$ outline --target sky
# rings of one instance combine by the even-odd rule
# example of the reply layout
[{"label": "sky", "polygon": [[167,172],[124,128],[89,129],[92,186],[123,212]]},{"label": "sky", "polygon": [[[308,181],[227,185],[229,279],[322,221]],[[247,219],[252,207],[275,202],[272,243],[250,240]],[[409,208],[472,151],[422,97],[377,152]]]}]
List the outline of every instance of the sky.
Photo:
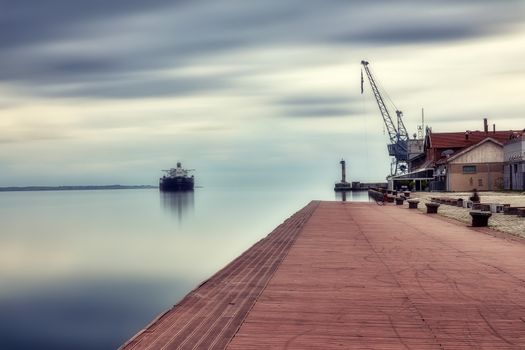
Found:
[{"label": "sky", "polygon": [[213,0],[0,0],[0,186],[103,184],[157,184],[162,169],[172,167],[180,160],[186,168],[195,168],[196,183],[202,186],[331,186],[339,177],[339,159],[346,158],[350,181],[384,181],[391,168],[383,122],[367,81],[363,95],[360,90],[360,60],[369,60],[371,70],[389,98],[403,113],[405,124],[410,134],[416,133],[424,107],[425,122],[434,132],[482,130],[484,117],[499,130],[525,128],[522,93],[525,87],[525,1],[411,0],[269,0],[263,1]]}]

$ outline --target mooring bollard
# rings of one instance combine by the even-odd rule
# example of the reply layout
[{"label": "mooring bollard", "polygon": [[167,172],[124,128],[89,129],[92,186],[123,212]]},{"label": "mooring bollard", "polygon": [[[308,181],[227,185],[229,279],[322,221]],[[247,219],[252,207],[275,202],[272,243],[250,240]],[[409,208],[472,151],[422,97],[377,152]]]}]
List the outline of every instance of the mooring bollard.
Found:
[{"label": "mooring bollard", "polygon": [[403,205],[404,199],[405,198],[400,197],[396,197],[395,201],[396,203],[396,205]]},{"label": "mooring bollard", "polygon": [[437,213],[438,209],[440,205],[439,203],[435,203],[431,202],[432,203],[425,203],[425,204],[427,208],[427,214],[433,214]]},{"label": "mooring bollard", "polygon": [[408,199],[407,201],[409,205],[409,209],[417,209],[418,207],[419,200],[415,199]]},{"label": "mooring bollard", "polygon": [[488,221],[492,214],[491,212],[486,211],[474,210],[473,210],[469,213],[472,217],[472,226],[475,227],[483,227],[488,226]]}]

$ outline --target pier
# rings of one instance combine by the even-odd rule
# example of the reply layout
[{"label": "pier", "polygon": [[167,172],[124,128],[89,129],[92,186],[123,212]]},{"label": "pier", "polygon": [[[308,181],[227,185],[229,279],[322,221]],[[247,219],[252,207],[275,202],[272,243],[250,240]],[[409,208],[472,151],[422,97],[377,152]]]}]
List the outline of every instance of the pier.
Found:
[{"label": "pier", "polygon": [[489,228],[471,228],[465,224],[401,206],[351,202],[322,202],[314,201],[292,216],[266,237],[190,293],[171,309],[160,316],[126,343],[120,349],[386,349],[517,349],[525,347],[525,271],[522,266],[525,244],[522,239],[503,235],[492,235]]}]

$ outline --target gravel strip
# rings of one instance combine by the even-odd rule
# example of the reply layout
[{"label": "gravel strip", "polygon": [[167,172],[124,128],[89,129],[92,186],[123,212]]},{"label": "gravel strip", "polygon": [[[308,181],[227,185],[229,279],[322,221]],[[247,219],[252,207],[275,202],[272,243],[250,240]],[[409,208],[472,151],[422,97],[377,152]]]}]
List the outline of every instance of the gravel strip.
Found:
[{"label": "gravel strip", "polygon": [[[489,227],[499,231],[521,237],[525,237],[525,217],[520,217],[513,215],[505,215],[502,213],[493,213],[489,221]],[[525,192],[521,193],[480,192],[481,203],[488,203],[509,204],[512,206],[521,206],[525,207]],[[430,197],[439,197],[437,196],[456,198],[462,198],[466,201],[472,194],[468,192],[412,192],[410,198],[419,198],[421,201],[418,209],[423,212],[426,212],[426,207],[424,204],[430,202]],[[473,221],[469,214],[470,209],[443,204],[441,204],[437,214],[469,224]]]}]

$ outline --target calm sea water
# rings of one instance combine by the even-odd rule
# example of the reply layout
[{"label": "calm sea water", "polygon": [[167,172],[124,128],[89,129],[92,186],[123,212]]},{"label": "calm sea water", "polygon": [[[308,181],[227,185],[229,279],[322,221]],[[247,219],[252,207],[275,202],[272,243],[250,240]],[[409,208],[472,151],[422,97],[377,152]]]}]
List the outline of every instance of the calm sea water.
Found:
[{"label": "calm sea water", "polygon": [[[342,200],[329,189],[290,190],[198,188],[194,192],[165,194],[152,190],[17,192],[0,192],[0,349],[115,349],[162,312],[170,307],[202,281],[217,271],[271,231],[285,219],[313,199]],[[368,201],[367,192],[355,192],[346,194],[346,200]]]}]

